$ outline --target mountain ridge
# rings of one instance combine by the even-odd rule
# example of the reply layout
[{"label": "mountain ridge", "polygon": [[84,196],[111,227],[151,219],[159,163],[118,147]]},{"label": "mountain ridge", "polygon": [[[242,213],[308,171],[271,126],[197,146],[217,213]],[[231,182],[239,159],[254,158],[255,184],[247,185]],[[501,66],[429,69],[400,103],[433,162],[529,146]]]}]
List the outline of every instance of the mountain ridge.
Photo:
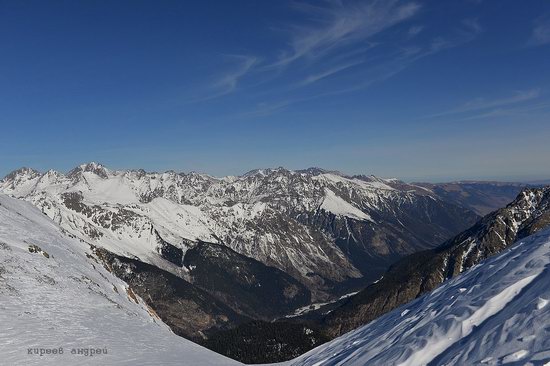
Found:
[{"label": "mountain ridge", "polygon": [[[61,226],[69,235],[89,243],[98,259],[114,274],[125,281],[133,293],[146,300],[147,305],[177,334],[213,347],[225,354],[249,360],[262,355],[262,349],[239,348],[242,344],[233,344],[231,353],[224,338],[242,334],[250,338],[266,329],[277,330],[279,335],[272,348],[265,350],[266,360],[275,361],[277,343],[287,335],[297,342],[286,345],[282,356],[288,359],[308,349],[308,345],[297,341],[304,332],[309,332],[312,346],[368,322],[365,313],[376,317],[416,297],[396,295],[397,301],[384,301],[387,306],[364,309],[354,307],[370,288],[384,285],[388,295],[394,292],[386,277],[357,294],[345,299],[340,298],[380,278],[387,270],[407,273],[407,267],[401,264],[406,256],[439,258],[437,246],[475,223],[479,217],[468,208],[472,200],[460,200],[462,195],[445,195],[434,188],[370,175],[347,176],[338,172],[315,168],[294,171],[283,168],[253,170],[243,175],[218,178],[198,173],[149,173],[144,170],[112,170],[98,163],[86,163],[74,168],[67,175],[51,170],[43,173],[27,168],[14,171],[0,181],[0,191],[30,202]],[[312,302],[334,302],[330,311],[321,324],[301,323],[302,317],[285,320],[285,324],[268,322],[281,319]],[[509,240],[536,232],[547,224],[545,216],[524,215],[522,224],[506,223],[516,230]],[[457,187],[475,193],[473,201],[494,191],[496,183],[451,183],[453,193]],[[460,261],[460,272],[471,265],[475,251],[469,249]],[[504,191],[497,190],[494,196],[501,200],[520,186],[511,186],[503,183]],[[428,280],[421,290],[413,289],[415,294],[422,294],[441,282]],[[182,302],[198,310],[187,314]]]},{"label": "mountain ridge", "polygon": [[391,310],[435,289],[442,283],[478,263],[482,260],[500,252],[523,237],[533,234],[550,225],[550,187],[536,189],[526,189],[509,205],[486,216],[469,229],[437,247],[428,251],[416,253],[403,259],[391,266],[381,279],[347,300],[344,304],[328,314],[323,320],[333,335],[340,335],[370,321]]},{"label": "mountain ridge", "polygon": [[[450,280],[487,258],[504,251],[518,240],[533,235],[550,226],[550,187],[524,189],[510,204],[484,217],[470,228],[432,249],[418,252],[402,258],[391,266],[380,278],[357,293],[334,303],[324,304],[305,313],[291,318],[281,319],[267,326],[259,324],[255,327],[256,335],[247,334],[255,348],[250,350],[248,344],[229,341],[222,338],[228,335],[223,332],[216,334],[211,342],[215,344],[218,352],[228,355],[236,354],[245,356],[262,348],[266,355],[270,354],[270,349],[257,342],[265,336],[265,329],[279,328],[279,332],[292,331],[285,322],[292,321],[295,327],[304,326],[316,329],[336,342],[343,334],[377,321],[387,313],[393,311],[399,307],[407,307],[409,303],[424,295],[435,293]],[[292,355],[292,351],[304,348],[298,341],[293,344],[287,341],[285,354],[279,360],[284,360],[287,355]],[[232,333],[246,332],[245,326],[238,326]],[[260,358],[261,363],[270,360]]]},{"label": "mountain ridge", "polygon": [[428,248],[472,223],[477,217],[464,209],[428,195],[420,195],[402,187],[391,187],[396,181],[372,177],[352,177],[318,168],[294,171],[283,168],[257,170],[241,176],[217,178],[198,173],[148,173],[143,170],[111,170],[100,164],[93,162],[77,166],[66,175],[51,170],[40,175],[30,170],[20,170],[0,180],[0,192],[30,201],[73,234],[101,244],[114,253],[125,256],[137,256],[143,261],[158,265],[157,238],[151,231],[152,226],[166,242],[184,251],[201,241],[224,244],[239,253],[280,269],[302,282],[313,291],[314,298],[325,299],[338,293],[339,283],[363,278],[367,281],[375,279],[383,269],[403,255]]},{"label": "mountain ridge", "polygon": [[378,318],[372,322],[347,333],[279,366],[348,365],[352,366],[401,365],[407,366],[426,365],[432,366],[441,365],[547,365],[550,360],[550,343],[547,336],[550,317],[550,292],[548,285],[550,278],[550,228],[521,239],[507,250],[481,262],[458,276],[446,282],[439,288]]}]

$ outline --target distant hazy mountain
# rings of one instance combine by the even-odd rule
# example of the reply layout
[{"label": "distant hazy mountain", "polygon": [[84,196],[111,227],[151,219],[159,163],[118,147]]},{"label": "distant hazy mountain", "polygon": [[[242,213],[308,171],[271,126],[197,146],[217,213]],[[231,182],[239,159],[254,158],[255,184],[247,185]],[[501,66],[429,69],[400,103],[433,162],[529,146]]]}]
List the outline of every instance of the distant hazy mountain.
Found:
[{"label": "distant hazy mountain", "polygon": [[528,182],[528,184],[536,186],[539,186],[550,185],[550,179],[545,179],[547,180],[537,180]]},{"label": "distant hazy mountain", "polygon": [[469,209],[482,216],[502,207],[512,201],[522,189],[529,186],[528,184],[520,183],[490,182],[483,182],[466,181],[462,182],[440,183],[437,184],[423,183],[416,183],[414,184],[428,189],[441,199]]}]

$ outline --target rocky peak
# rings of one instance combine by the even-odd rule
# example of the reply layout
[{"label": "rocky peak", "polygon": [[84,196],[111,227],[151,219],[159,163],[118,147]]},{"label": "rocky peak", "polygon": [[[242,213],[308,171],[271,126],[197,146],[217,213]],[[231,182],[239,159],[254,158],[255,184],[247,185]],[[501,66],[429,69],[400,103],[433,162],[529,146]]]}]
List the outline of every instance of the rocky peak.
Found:
[{"label": "rocky peak", "polygon": [[64,176],[61,172],[51,169],[49,169],[44,175],[52,177],[60,177]]},{"label": "rocky peak", "polygon": [[255,177],[264,177],[269,176],[275,174],[286,174],[291,173],[291,171],[287,169],[282,167],[277,167],[279,168],[275,168],[255,169],[251,170],[241,176],[242,178]]},{"label": "rocky peak", "polygon": [[123,175],[130,178],[140,179],[144,178],[147,174],[147,172],[143,169],[139,169],[135,170],[127,170],[123,172]]},{"label": "rocky peak", "polygon": [[367,182],[377,182],[381,183],[396,182],[403,183],[397,180],[388,180],[378,177],[374,175],[354,175],[352,178],[358,179]]},{"label": "rocky peak", "polygon": [[[305,174],[315,176],[327,173],[332,173],[330,171],[317,167],[310,167],[310,168],[299,170],[296,171],[296,172]],[[332,172],[333,173],[335,173],[336,172]]]},{"label": "rocky peak", "polygon": [[80,165],[76,167],[69,172],[67,176],[70,178],[74,178],[80,176],[82,173],[87,172],[93,173],[102,178],[107,179],[109,175],[109,171],[106,167],[101,164],[94,162],[89,163]]},{"label": "rocky peak", "polygon": [[34,169],[26,167],[23,167],[13,171],[6,176],[2,179],[3,182],[14,181],[18,180],[18,181],[22,180],[33,179],[40,176],[41,174],[40,172]]}]

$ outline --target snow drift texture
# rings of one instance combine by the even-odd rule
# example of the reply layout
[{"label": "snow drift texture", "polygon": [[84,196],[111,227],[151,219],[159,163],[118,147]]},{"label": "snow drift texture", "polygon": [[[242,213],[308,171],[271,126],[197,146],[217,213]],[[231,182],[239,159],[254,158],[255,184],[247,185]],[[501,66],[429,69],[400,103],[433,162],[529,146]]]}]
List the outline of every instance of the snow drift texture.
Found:
[{"label": "snow drift texture", "polygon": [[498,365],[505,364],[528,365],[550,365],[550,229],[546,229],[523,240],[508,250],[476,266],[454,279],[447,282],[433,292],[387,314],[363,327],[348,333],[285,364],[290,366],[367,365]]}]

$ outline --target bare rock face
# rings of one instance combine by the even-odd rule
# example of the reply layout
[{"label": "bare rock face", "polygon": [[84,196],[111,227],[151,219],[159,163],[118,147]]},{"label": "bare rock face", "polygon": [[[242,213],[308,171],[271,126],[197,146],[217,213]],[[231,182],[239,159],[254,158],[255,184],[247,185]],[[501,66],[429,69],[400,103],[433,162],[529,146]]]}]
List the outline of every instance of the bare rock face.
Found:
[{"label": "bare rock face", "polygon": [[178,267],[183,267],[183,250],[180,248],[164,240],[156,230],[152,226],[151,230],[154,231],[158,244],[156,249],[160,256],[164,259]]}]

